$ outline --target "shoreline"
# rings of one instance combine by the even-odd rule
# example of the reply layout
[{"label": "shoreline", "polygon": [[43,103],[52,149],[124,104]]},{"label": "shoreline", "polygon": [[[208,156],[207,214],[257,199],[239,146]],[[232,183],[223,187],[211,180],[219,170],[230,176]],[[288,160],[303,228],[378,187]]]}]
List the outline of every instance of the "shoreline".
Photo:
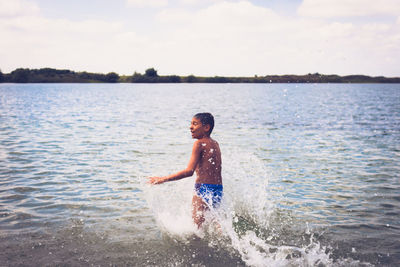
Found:
[{"label": "shoreline", "polygon": [[170,75],[158,75],[154,68],[147,69],[143,75],[136,72],[132,75],[120,75],[114,72],[104,74],[100,73],[78,72],[68,70],[47,68],[35,69],[29,69],[19,68],[9,73],[2,73],[0,70],[0,83],[261,83],[265,84],[270,83],[373,83],[377,84],[382,83],[400,83],[400,77],[369,76],[365,75],[350,75],[342,76],[334,74],[322,74],[318,73],[302,75],[271,75],[247,77],[239,77],[217,76],[211,77],[190,75],[186,76]]}]

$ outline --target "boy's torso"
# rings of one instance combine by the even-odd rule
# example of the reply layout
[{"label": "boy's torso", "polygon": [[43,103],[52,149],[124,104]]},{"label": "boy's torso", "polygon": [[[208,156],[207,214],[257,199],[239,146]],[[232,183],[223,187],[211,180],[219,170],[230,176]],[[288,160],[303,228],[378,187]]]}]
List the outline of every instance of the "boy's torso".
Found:
[{"label": "boy's torso", "polygon": [[214,140],[210,138],[206,138],[204,139],[200,139],[199,141],[201,145],[201,155],[200,160],[196,168],[196,176],[197,174],[196,183],[199,184],[222,184],[221,169],[221,154],[220,149],[218,143]]}]

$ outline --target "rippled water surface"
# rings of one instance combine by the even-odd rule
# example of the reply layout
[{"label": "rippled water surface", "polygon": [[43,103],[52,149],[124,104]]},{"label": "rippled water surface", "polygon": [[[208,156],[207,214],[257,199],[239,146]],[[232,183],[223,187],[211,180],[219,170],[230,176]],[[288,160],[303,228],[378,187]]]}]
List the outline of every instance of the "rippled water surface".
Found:
[{"label": "rippled water surface", "polygon": [[[0,265],[143,265],[178,266],[182,265],[213,266],[361,266],[378,265],[399,266],[400,259],[400,84],[392,84],[89,84],[0,84]],[[190,178],[157,186],[145,185],[146,177],[164,175],[184,168],[190,156],[192,143],[188,128],[192,115],[204,111],[213,112],[216,122],[213,136],[220,144],[223,160],[224,200],[220,211],[211,211],[220,228],[211,223],[201,232],[195,228],[190,218],[194,179]]]}]

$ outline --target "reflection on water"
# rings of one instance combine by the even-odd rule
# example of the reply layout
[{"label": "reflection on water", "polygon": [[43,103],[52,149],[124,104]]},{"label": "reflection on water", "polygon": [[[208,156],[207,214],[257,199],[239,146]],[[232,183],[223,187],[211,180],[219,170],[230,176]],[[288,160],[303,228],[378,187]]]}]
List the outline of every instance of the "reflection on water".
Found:
[{"label": "reflection on water", "polygon": [[[211,266],[220,263],[227,265],[338,265],[361,264],[396,265],[400,260],[400,196],[400,163],[400,85],[348,84],[270,84],[266,85],[248,84],[33,84],[0,84],[0,198],[1,260],[7,265],[35,263],[39,265],[52,264],[136,264],[177,265],[194,264]],[[188,130],[191,115],[202,111],[211,111],[217,120],[213,136],[219,141],[222,150],[225,205],[217,215],[223,230],[218,236],[211,230],[198,240],[190,218],[190,202],[194,180],[188,179],[155,187],[144,185],[145,176],[164,175],[184,167],[189,157],[192,143]],[[174,256],[166,263],[166,255]]]}]

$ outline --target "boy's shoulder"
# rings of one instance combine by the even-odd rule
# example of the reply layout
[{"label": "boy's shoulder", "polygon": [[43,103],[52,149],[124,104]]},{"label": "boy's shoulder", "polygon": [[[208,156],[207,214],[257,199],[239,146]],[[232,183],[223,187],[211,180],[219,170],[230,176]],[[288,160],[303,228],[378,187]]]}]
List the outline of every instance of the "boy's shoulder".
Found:
[{"label": "boy's shoulder", "polygon": [[199,139],[194,142],[195,145],[204,147],[209,146],[218,146],[218,142],[215,140],[211,138],[201,138],[203,139]]}]

